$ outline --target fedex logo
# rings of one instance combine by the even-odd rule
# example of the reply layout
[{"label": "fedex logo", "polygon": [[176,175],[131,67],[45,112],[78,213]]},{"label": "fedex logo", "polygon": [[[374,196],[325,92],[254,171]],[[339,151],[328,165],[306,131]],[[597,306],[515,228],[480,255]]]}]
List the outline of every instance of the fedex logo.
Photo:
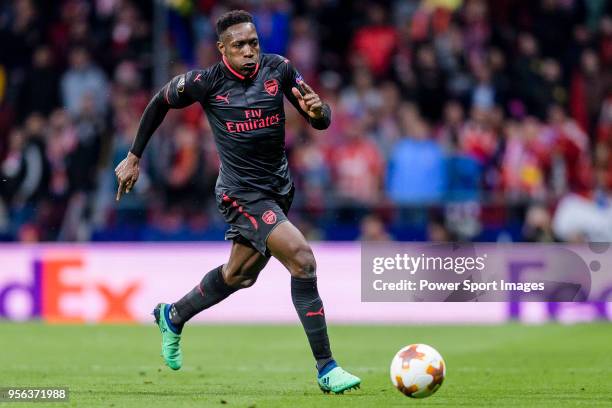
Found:
[{"label": "fedex logo", "polygon": [[[612,297],[612,286],[597,287],[598,290],[596,295],[592,295],[585,294],[585,299],[574,302],[560,302],[548,301],[540,303],[535,303],[521,302],[521,295],[514,293],[507,304],[509,318],[515,320],[520,320],[526,316],[531,315],[539,315],[542,320],[565,321],[563,320],[576,321],[612,320],[612,303],[608,303]],[[541,272],[545,270],[546,264],[540,260],[534,261],[518,260],[509,263],[509,280],[515,282],[520,281],[523,276],[533,272]],[[591,287],[590,282],[588,286],[593,289],[596,287]],[[549,281],[547,283],[559,283]],[[589,300],[585,300],[588,295]]]},{"label": "fedex logo", "polygon": [[[30,278],[8,281],[0,281],[0,318],[15,319],[15,313],[11,311],[11,302],[17,295],[28,300],[29,310],[25,317],[31,319],[40,319],[51,322],[82,322],[86,320],[85,310],[90,308],[88,302],[93,298],[98,299],[99,307],[94,320],[104,322],[130,322],[135,320],[128,307],[129,302],[141,287],[138,282],[125,283],[121,287],[111,286],[106,282],[86,280],[84,276],[84,263],[82,258],[78,253],[62,257],[45,257],[31,261]],[[79,306],[68,311],[63,307],[67,299]]]}]

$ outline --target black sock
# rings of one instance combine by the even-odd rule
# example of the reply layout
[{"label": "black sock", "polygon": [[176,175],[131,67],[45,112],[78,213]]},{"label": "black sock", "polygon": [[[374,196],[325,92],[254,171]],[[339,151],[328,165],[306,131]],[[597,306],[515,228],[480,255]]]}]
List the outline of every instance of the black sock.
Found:
[{"label": "black sock", "polygon": [[309,341],[312,352],[317,362],[317,368],[320,369],[326,364],[332,360],[332,356],[327,331],[326,321],[325,321],[323,304],[319,296],[316,282],[316,278],[308,279],[301,279],[291,277],[291,293],[293,302]]},{"label": "black sock", "polygon": [[170,321],[181,329],[183,324],[198,313],[218,303],[239,289],[227,285],[223,278],[221,265],[206,274],[198,285],[177,302],[173,304],[170,310]]}]

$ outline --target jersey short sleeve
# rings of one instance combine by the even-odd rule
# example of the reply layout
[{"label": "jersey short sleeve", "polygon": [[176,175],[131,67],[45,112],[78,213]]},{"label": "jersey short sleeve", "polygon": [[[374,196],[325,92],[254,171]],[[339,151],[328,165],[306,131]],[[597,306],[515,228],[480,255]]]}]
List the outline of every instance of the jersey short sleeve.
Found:
[{"label": "jersey short sleeve", "polygon": [[298,86],[298,81],[303,81],[303,77],[289,60],[281,56],[276,56],[278,64],[277,69],[281,74],[281,86],[284,93],[286,97],[293,96],[291,89]]}]

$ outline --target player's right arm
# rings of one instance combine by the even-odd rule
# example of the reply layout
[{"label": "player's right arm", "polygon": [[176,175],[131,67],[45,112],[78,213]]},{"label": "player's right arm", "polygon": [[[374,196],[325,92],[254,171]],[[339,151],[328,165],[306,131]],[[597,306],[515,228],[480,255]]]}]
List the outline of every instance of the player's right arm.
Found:
[{"label": "player's right arm", "polygon": [[175,77],[160,89],[150,101],[142,115],[136,136],[126,158],[116,167],[115,172],[119,183],[116,200],[120,200],[122,193],[129,193],[138,179],[139,175],[139,161],[150,138],[162,122],[169,110],[187,107],[203,97],[206,82],[205,78],[206,72],[197,70],[188,72]]}]

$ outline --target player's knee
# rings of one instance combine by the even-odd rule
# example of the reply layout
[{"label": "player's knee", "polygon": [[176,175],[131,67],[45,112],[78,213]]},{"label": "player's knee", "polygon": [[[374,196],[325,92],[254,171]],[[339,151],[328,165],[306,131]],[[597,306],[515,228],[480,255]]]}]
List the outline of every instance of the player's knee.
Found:
[{"label": "player's knee", "polygon": [[260,271],[252,268],[246,268],[242,266],[238,268],[234,268],[226,267],[224,275],[225,281],[227,285],[233,288],[240,289],[248,288],[254,285],[257,279],[259,272]]},{"label": "player's knee", "polygon": [[310,279],[316,277],[316,263],[314,255],[311,249],[308,245],[299,245],[293,250],[292,263],[293,267],[291,271],[292,276],[299,278],[306,279]]},{"label": "player's knee", "polygon": [[243,277],[238,284],[237,288],[238,287],[241,289],[248,288],[254,285],[256,281],[256,279],[258,278],[250,276],[252,277]]},{"label": "player's knee", "polygon": [[247,276],[239,274],[234,275],[226,276],[225,280],[226,284],[231,287],[237,289],[242,289],[250,287],[254,285],[256,281],[256,277],[251,276]]}]

